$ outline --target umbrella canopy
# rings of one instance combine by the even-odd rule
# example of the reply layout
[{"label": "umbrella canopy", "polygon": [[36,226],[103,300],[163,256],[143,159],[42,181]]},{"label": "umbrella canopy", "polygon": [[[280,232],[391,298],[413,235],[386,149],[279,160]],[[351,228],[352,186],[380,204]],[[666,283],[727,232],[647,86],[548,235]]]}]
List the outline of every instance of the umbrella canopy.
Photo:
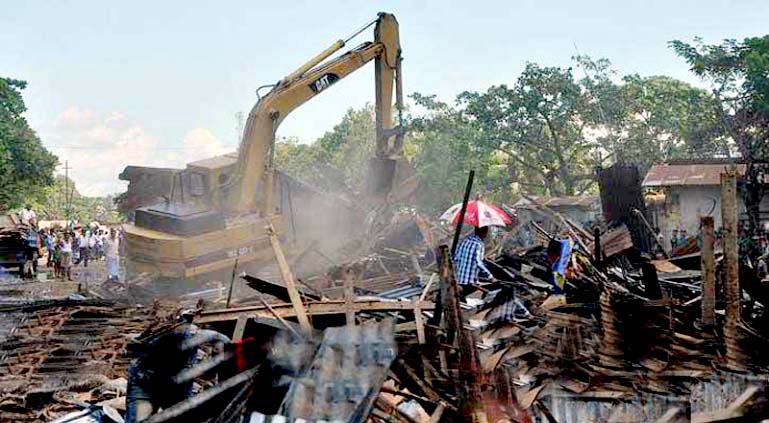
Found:
[{"label": "umbrella canopy", "polygon": [[[463,223],[476,227],[491,226],[506,226],[513,222],[510,216],[497,206],[485,203],[479,200],[468,201]],[[458,222],[462,206],[462,202],[452,206],[441,215],[440,220],[450,221],[455,226]]]}]

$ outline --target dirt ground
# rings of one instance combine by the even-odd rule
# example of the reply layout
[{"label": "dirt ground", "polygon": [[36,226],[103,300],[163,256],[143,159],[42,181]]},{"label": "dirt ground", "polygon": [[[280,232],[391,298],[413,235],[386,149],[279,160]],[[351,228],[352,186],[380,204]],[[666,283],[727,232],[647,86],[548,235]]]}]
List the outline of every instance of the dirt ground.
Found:
[{"label": "dirt ground", "polygon": [[0,279],[0,300],[5,299],[36,299],[62,297],[80,291],[85,291],[102,283],[107,279],[105,260],[90,260],[87,268],[83,263],[72,266],[72,282],[65,279],[54,279],[53,268],[46,266],[47,256],[39,259],[38,275],[35,280],[23,279],[16,276],[7,275]]}]

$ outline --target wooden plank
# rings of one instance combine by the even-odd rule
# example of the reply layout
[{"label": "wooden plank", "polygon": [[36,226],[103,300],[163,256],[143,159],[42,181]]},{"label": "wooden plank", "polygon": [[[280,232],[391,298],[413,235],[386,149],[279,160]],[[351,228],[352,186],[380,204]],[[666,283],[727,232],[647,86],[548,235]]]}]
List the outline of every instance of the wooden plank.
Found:
[{"label": "wooden plank", "polygon": [[433,413],[430,417],[430,422],[433,423],[438,423],[441,419],[442,416],[445,409],[445,407],[443,403],[439,403]]},{"label": "wooden plank", "polygon": [[[291,317],[296,317],[296,313],[291,304],[284,303],[271,305],[274,315],[265,306],[257,306],[234,308],[230,309],[205,311],[195,316],[194,323],[206,323],[236,320],[240,315],[272,317],[279,316],[284,318]],[[355,312],[368,311],[390,311],[413,310],[415,304],[410,301],[380,301],[356,300],[351,307]],[[308,315],[325,315],[344,314],[344,300],[310,303],[305,305],[305,310]],[[426,301],[418,303],[419,308],[424,311],[431,311],[435,309],[434,303]]]},{"label": "wooden plank", "polygon": [[418,343],[424,345],[426,341],[425,333],[424,322],[421,309],[419,306],[422,301],[416,300],[411,300],[414,305],[414,309],[413,307],[417,334]]},{"label": "wooden plank", "polygon": [[347,268],[344,272],[344,291],[345,309],[346,325],[351,326],[355,326],[355,311],[353,307],[353,303],[355,298],[353,274],[351,269]]},{"label": "wooden plank", "polygon": [[282,250],[275,230],[271,223],[268,225],[268,233],[270,240],[281,274],[282,279],[287,289],[300,326],[305,333],[309,334],[313,331],[295,283],[294,279]]},{"label": "wooden plank", "polygon": [[249,318],[247,315],[242,315],[237,318],[235,327],[232,338],[233,342],[241,341],[243,339],[243,335],[245,330],[246,324]]},{"label": "wooden plank", "polygon": [[738,346],[740,313],[740,305],[741,295],[739,282],[738,261],[739,257],[738,234],[737,169],[729,169],[721,175],[721,186],[722,226],[723,236],[722,241],[724,252],[724,262],[726,286],[726,313],[725,326],[723,331],[726,345],[726,361],[729,368],[737,370],[742,368],[741,358],[742,354]]},{"label": "wooden plank", "polygon": [[702,236],[701,262],[703,294],[702,297],[702,321],[704,326],[710,328],[715,325],[715,274],[714,245],[715,241],[714,236],[714,220],[712,216],[705,216],[701,218]]}]

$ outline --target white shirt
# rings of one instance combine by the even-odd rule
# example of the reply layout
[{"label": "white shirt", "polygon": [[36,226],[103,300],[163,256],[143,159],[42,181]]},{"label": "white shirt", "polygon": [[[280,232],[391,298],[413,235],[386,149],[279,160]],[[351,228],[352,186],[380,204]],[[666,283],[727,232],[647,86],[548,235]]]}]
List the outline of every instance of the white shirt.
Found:
[{"label": "white shirt", "polygon": [[90,234],[87,239],[88,247],[90,248],[94,248],[96,245],[97,240],[96,239],[96,235]]},{"label": "white shirt", "polygon": [[72,253],[72,245],[71,241],[62,241],[61,243],[60,252],[65,253]]},{"label": "white shirt", "polygon": [[76,238],[78,246],[78,248],[85,248],[87,247],[85,238],[82,234],[78,234]]},{"label": "white shirt", "polygon": [[104,252],[106,256],[113,257],[117,257],[119,254],[119,248],[120,240],[117,236],[113,239],[108,237],[104,242]]},{"label": "white shirt", "polygon": [[26,225],[30,225],[31,220],[36,220],[36,215],[34,211],[34,210],[29,209],[31,210],[23,209],[20,214],[21,222]]}]

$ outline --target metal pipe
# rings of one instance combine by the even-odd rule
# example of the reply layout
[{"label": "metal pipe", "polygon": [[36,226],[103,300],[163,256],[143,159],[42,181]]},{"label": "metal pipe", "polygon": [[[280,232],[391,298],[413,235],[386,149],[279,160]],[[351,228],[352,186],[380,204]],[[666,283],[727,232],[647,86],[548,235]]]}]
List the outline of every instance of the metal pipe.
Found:
[{"label": "metal pipe", "polygon": [[302,76],[306,72],[311,69],[336,52],[345,46],[345,41],[340,39],[323,51],[301,66],[296,70],[284,78],[279,85],[287,83]]}]

